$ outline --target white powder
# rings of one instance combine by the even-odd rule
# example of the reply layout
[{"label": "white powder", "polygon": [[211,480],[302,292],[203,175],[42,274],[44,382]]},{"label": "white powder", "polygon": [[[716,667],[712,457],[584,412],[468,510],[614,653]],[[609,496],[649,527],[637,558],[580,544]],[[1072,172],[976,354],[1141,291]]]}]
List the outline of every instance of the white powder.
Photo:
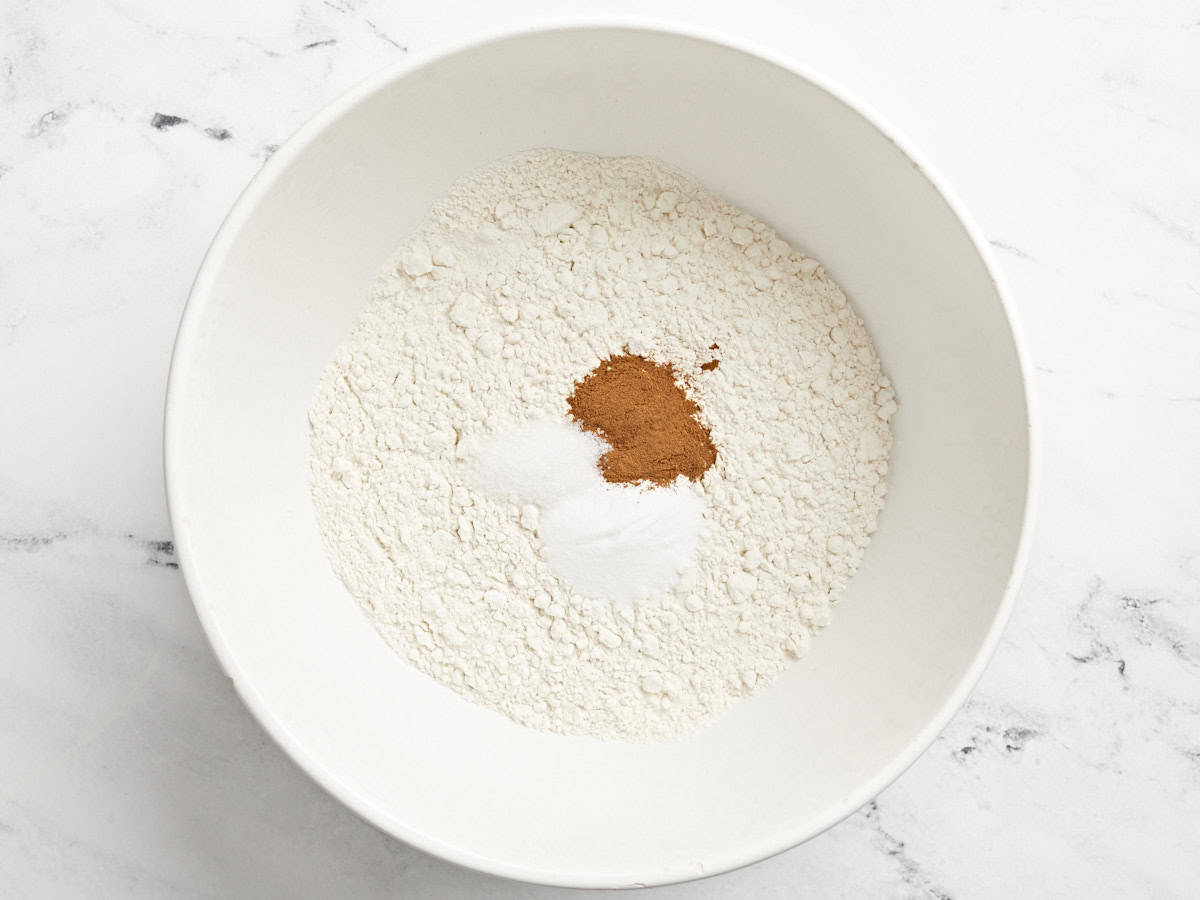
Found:
[{"label": "white powder", "polygon": [[483,444],[478,455],[475,483],[493,495],[509,495],[520,502],[548,506],[560,500],[591,490],[605,483],[596,465],[608,446],[604,441],[567,421],[539,420],[494,437]]},{"label": "white powder", "polygon": [[[817,262],[798,254],[765,225],[705,192],[694,180],[657,161],[538,150],[480,170],[456,184],[381,274],[361,319],[326,371],[311,411],[312,485],[316,513],[332,564],[387,642],[418,667],[465,696],[539,729],[631,739],[682,735],[779,675],[825,625],[873,532],[884,494],[894,397],[859,318]],[[537,419],[565,422],[571,387],[604,358],[626,349],[675,366],[685,376],[718,451],[717,462],[689,492],[704,509],[694,564],[673,587],[631,607],[599,603],[585,595],[604,570],[595,557],[577,559],[570,580],[556,571],[547,530],[551,498],[532,504],[479,489],[475,469],[485,443]],[[595,536],[564,528],[568,547],[596,544]],[[577,526],[586,516],[569,505],[561,514]],[[702,373],[698,367],[716,356],[720,368]]]},{"label": "white powder", "polygon": [[531,423],[487,442],[481,449],[476,482],[495,495],[509,496],[522,504],[522,524],[543,540],[549,565],[575,590],[586,597],[627,605],[673,587],[693,560],[701,525],[703,500],[682,483],[664,489],[606,483],[596,464],[609,445],[570,422],[545,420]]},{"label": "white powder", "polygon": [[604,484],[588,492],[566,498],[545,511],[540,532],[551,566],[567,579],[572,588],[584,595],[623,604],[650,597],[675,586],[685,570],[693,563],[702,520],[704,501],[683,485],[653,488]]}]

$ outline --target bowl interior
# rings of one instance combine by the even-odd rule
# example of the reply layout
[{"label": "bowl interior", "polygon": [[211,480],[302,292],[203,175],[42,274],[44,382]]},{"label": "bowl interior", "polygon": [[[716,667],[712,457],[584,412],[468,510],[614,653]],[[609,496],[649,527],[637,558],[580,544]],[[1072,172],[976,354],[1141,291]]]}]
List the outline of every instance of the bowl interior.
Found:
[{"label": "bowl interior", "polygon": [[[804,77],[738,49],[672,33],[607,27],[526,33],[463,49],[358,91],[287,144],[240,201],[205,263],[186,312],[171,376],[167,433],[168,482],[176,537],[195,602],[217,650],[250,705],[285,748],[334,793],[391,833],[459,862],[518,878],[593,886],[674,881],[744,864],[809,837],[866,801],[916,757],[948,717],[989,650],[1020,549],[1029,465],[1028,420],[1020,361],[998,292],[967,230],[918,166],[862,115]],[[357,317],[378,266],[457,176],[506,154],[540,146],[661,157],[769,223],[824,263],[863,315],[899,394],[890,493],[878,533],[831,626],[781,679],[697,734],[677,743],[635,745],[539,734],[464,700],[410,667],[378,637],[326,563],[309,500],[307,412],[320,372]]]}]

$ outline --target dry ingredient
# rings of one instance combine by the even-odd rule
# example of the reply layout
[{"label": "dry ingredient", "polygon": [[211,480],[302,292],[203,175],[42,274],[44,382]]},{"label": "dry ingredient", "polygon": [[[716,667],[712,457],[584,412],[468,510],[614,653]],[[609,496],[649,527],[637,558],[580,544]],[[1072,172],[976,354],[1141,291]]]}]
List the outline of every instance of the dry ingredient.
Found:
[{"label": "dry ingredient", "polygon": [[[778,676],[826,624],[876,525],[884,494],[895,396],[859,319],[819,263],[798,253],[765,225],[706,192],[696,181],[659,161],[543,150],[501,161],[463,178],[432,211],[380,276],[357,326],[329,364],[310,412],[313,503],[331,563],[385,640],[421,669],[458,692],[535,728],[612,738],[651,739],[680,736]],[[580,463],[608,452],[595,442],[571,463],[544,453],[542,468],[508,469],[509,490],[480,485],[490,445],[531,422],[569,423],[568,399],[602,363],[626,354],[674,367],[718,455],[698,481],[678,480],[668,488],[600,482],[605,490],[692,498],[701,511],[696,548],[674,585],[637,604],[598,603],[589,577],[602,582],[618,568],[593,552],[602,535],[578,535],[578,527],[614,511],[578,486]],[[529,501],[540,489],[535,470],[566,491]],[[560,551],[565,546],[585,549],[566,578]]]},{"label": "dry ingredient", "polygon": [[480,450],[475,482],[490,495],[510,498],[521,505],[521,523],[543,542],[548,565],[584,596],[625,606],[673,587],[693,559],[702,522],[703,499],[683,486],[653,489],[606,483],[598,467],[609,446],[569,421],[546,420],[534,422],[488,441]]},{"label": "dry ingredient", "polygon": [[671,484],[680,476],[696,482],[716,461],[717,454],[709,430],[697,419],[699,409],[680,384],[672,363],[659,363],[628,353],[606,359],[579,383],[567,401],[570,414],[586,430],[600,435],[612,447],[598,461],[604,478],[609,482]]},{"label": "dry ingredient", "polygon": [[[481,445],[476,455],[474,477],[467,483],[501,499],[507,496],[519,503],[548,507],[570,496],[575,496],[593,489],[602,483],[598,470],[598,462],[609,447],[603,440],[565,420],[540,419],[490,438]],[[537,531],[537,510],[524,510],[529,531]]]}]

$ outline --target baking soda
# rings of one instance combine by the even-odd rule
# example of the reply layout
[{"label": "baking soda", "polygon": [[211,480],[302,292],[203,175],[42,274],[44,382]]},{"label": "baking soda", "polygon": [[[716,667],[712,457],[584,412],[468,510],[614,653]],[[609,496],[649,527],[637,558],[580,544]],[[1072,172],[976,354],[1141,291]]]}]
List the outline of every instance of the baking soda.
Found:
[{"label": "baking soda", "polygon": [[541,420],[490,440],[481,448],[477,470],[478,483],[492,494],[510,496],[523,505],[524,524],[543,541],[547,561],[578,593],[597,600],[627,605],[671,588],[692,563],[701,526],[703,499],[687,488],[685,479],[670,487],[609,484],[602,477],[596,463],[609,446],[572,423]]}]

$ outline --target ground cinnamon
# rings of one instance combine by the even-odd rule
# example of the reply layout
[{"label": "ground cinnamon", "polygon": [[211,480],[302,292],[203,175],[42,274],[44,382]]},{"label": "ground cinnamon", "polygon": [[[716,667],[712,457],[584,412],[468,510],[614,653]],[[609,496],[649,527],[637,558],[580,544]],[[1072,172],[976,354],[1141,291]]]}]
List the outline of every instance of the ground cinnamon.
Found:
[{"label": "ground cinnamon", "polygon": [[698,419],[699,408],[679,383],[674,367],[628,353],[606,359],[576,384],[568,403],[571,416],[586,430],[598,434],[612,447],[598,462],[606,481],[622,483],[650,482],[657,485],[670,485],[680,474],[695,482],[716,461],[717,453],[709,431]]}]

